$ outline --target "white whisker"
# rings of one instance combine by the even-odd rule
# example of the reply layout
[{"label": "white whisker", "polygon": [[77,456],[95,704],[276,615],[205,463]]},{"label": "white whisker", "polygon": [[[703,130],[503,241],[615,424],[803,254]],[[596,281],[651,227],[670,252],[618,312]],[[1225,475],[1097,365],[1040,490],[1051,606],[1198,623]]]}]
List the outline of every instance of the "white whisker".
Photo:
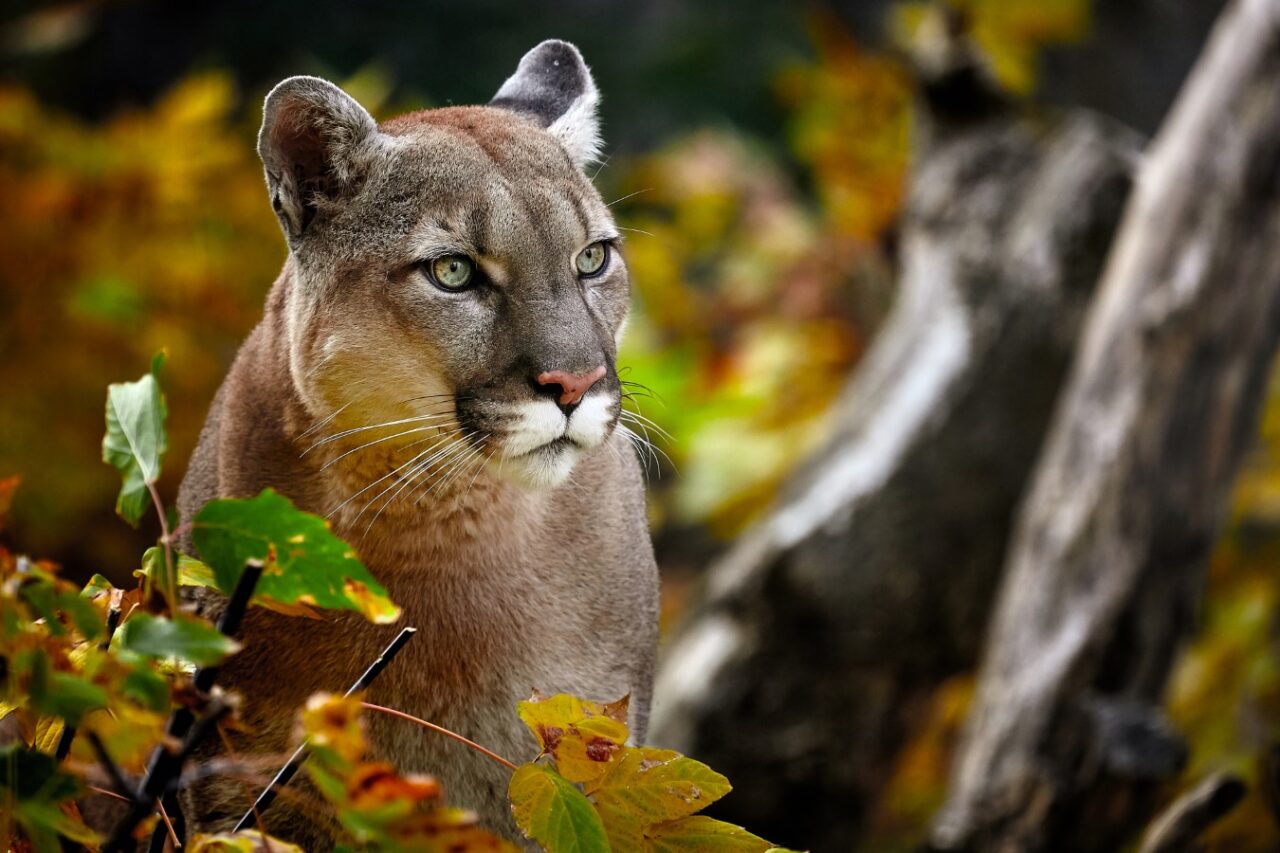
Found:
[{"label": "white whisker", "polygon": [[437,431],[442,428],[438,425],[429,425],[409,429],[391,435],[378,438],[355,447],[330,460],[321,466],[321,470],[325,470],[350,455],[375,445],[413,434],[428,431]]},{"label": "white whisker", "polygon": [[371,430],[412,423],[418,423],[451,417],[455,414],[451,411],[411,417],[348,429],[319,440],[314,443],[303,452],[302,457],[320,446],[333,442],[350,435]]}]

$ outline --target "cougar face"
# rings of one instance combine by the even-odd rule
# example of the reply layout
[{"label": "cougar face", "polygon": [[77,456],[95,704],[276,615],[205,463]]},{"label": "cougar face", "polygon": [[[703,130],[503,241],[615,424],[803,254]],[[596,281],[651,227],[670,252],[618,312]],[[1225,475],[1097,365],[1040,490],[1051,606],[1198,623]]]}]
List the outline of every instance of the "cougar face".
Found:
[{"label": "cougar face", "polygon": [[356,465],[395,466],[394,477],[441,478],[467,460],[527,486],[553,486],[567,479],[580,455],[604,443],[617,424],[621,394],[614,361],[628,306],[629,284],[617,227],[582,168],[597,152],[596,90],[577,50],[564,42],[546,42],[529,53],[489,106],[437,109],[406,115],[379,126],[344,91],[316,78],[290,78],[271,92],[259,144],[275,209],[288,238],[297,285],[290,293],[286,314],[291,376],[308,410]]}]

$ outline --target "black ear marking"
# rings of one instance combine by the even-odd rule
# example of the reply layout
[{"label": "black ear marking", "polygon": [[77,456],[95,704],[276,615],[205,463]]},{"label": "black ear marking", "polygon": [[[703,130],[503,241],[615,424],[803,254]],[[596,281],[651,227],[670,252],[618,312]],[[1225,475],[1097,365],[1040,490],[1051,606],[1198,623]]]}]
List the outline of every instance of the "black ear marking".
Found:
[{"label": "black ear marking", "polygon": [[597,115],[599,94],[591,74],[577,48],[570,43],[558,40],[547,40],[529,51],[521,60],[515,73],[507,79],[490,102],[490,106],[502,108],[530,117],[560,141],[577,165],[581,167],[596,158],[600,150],[599,126]]},{"label": "black ear marking", "polygon": [[552,40],[543,42],[524,56],[514,76],[510,77],[491,101],[490,105],[528,114],[538,119],[542,127],[548,127],[567,111],[575,100],[595,87],[577,49],[565,42]]}]

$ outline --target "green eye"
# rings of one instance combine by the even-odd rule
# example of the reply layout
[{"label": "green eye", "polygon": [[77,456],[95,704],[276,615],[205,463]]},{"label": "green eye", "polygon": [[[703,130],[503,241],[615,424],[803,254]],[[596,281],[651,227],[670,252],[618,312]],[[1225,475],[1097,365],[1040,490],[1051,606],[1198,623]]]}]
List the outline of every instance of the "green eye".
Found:
[{"label": "green eye", "polygon": [[577,255],[575,263],[579,274],[584,277],[591,277],[600,274],[606,265],[609,255],[609,248],[606,242],[595,242],[584,249]]},{"label": "green eye", "polygon": [[449,255],[433,259],[429,264],[430,277],[435,285],[444,290],[452,292],[466,289],[472,283],[475,272],[474,262],[468,257],[461,255]]}]

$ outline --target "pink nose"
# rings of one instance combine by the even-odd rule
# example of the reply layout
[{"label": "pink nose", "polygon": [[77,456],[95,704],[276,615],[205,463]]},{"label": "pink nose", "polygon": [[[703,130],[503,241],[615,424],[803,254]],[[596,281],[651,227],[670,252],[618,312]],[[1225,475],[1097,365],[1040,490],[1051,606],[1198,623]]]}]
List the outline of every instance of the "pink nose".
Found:
[{"label": "pink nose", "polygon": [[564,371],[547,371],[538,375],[536,379],[537,383],[542,386],[560,386],[561,392],[557,400],[561,406],[576,405],[593,385],[605,375],[606,369],[603,364],[588,373],[582,374],[575,374]]}]

